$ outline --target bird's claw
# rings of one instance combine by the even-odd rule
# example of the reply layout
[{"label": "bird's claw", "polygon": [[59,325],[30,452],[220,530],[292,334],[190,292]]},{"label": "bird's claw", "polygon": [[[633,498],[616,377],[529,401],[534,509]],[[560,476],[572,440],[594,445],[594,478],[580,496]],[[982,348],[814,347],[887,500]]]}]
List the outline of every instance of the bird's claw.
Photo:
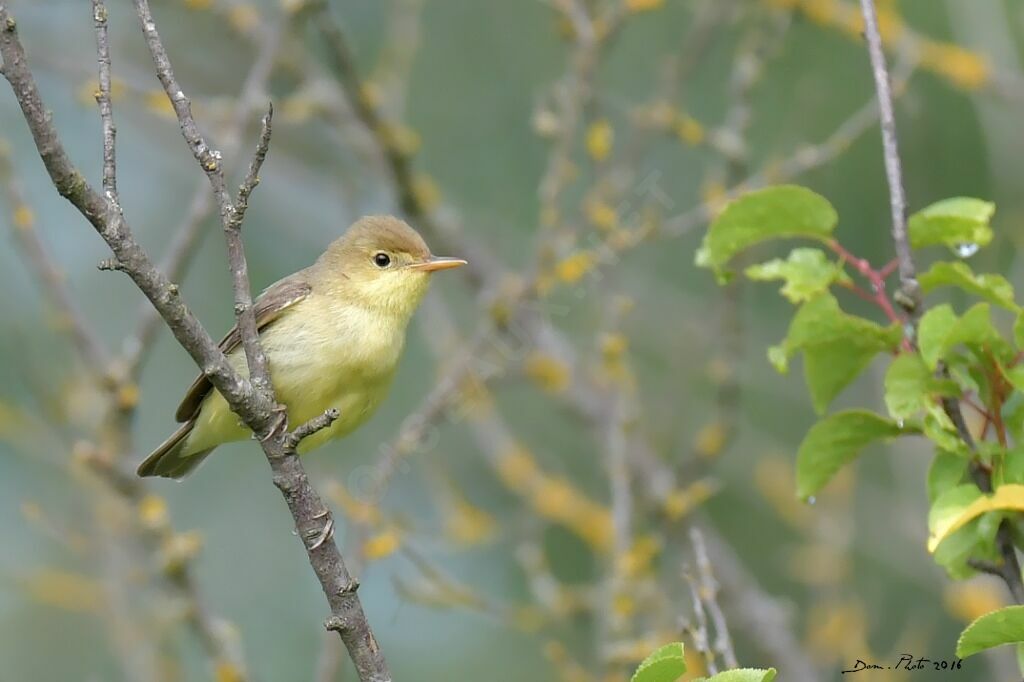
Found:
[{"label": "bird's claw", "polygon": [[283,405],[277,405],[271,410],[275,415],[273,424],[266,434],[258,440],[262,443],[267,441],[287,430],[288,423],[287,412],[287,408]]},{"label": "bird's claw", "polygon": [[333,537],[334,531],[334,519],[330,515],[328,510],[314,517],[318,519],[327,516],[326,522],[314,541],[309,547],[309,551],[316,550]]}]

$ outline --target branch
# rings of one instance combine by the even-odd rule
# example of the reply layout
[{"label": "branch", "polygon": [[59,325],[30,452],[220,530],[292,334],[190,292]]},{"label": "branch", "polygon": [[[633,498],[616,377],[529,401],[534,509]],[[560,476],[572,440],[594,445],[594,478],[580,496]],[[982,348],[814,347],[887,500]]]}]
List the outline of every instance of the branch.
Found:
[{"label": "branch", "polygon": [[[898,267],[901,286],[897,300],[908,313],[913,326],[921,314],[922,298],[913,261],[907,232],[906,205],[891,86],[874,4],[874,0],[860,0],[865,23],[865,32],[874,78],[880,117],[886,173],[889,187],[892,225],[892,234],[898,261]],[[912,341],[915,334],[913,327],[908,327],[908,335]]]},{"label": "branch", "polygon": [[285,444],[288,451],[293,453],[301,441],[328,427],[341,416],[339,410],[332,408],[295,429],[290,435]]},{"label": "branch", "polygon": [[691,541],[693,545],[696,562],[697,572],[696,580],[701,599],[704,601],[714,626],[716,639],[714,645],[715,650],[722,658],[726,668],[735,668],[739,666],[727,625],[726,619],[718,601],[719,586],[714,576],[702,533],[697,527],[692,527],[690,531]]},{"label": "branch", "polygon": [[[227,246],[229,268],[232,276],[236,317],[252,385],[265,401],[274,402],[271,394],[269,371],[266,356],[258,341],[258,334],[247,267],[241,237],[241,222],[228,190],[225,176],[221,162],[222,154],[209,146],[200,131],[191,111],[191,102],[178,82],[152,16],[147,0],[134,0],[146,42],[154,62],[158,78],[175,112],[183,136],[197,162],[206,174],[218,205]],[[270,114],[264,120],[260,142],[267,144],[257,150],[250,172],[253,176],[252,184],[266,154],[270,131]],[[267,415],[262,416],[257,433],[262,437],[269,424]],[[247,201],[251,186],[244,196]]]},{"label": "branch", "polygon": [[16,177],[6,145],[0,145],[0,185],[4,186],[10,205],[16,243],[23,253],[40,284],[59,312],[61,319],[60,330],[65,331],[84,364],[105,382],[111,377],[105,375],[109,367],[107,353],[101,340],[89,320],[80,309],[69,291],[61,271],[49,254],[34,225],[34,215],[26,200],[21,186]]},{"label": "branch", "polygon": [[92,0],[93,16],[96,35],[98,70],[98,89],[96,99],[100,110],[103,133],[103,188],[108,197],[113,201],[119,201],[118,197],[116,177],[116,128],[113,121],[111,99],[111,65],[108,30],[108,11],[102,0]]},{"label": "branch", "polygon": [[[182,555],[171,561],[163,560],[161,568],[162,576],[186,606],[185,610],[188,623],[203,648],[212,660],[215,669],[229,670],[235,674],[240,682],[249,679],[245,672],[246,666],[239,649],[217,617],[211,614],[203,599],[195,579],[191,557]],[[94,472],[130,507],[137,510],[146,503],[149,496],[141,479],[124,470],[107,455],[90,449],[82,460]],[[164,549],[172,544],[176,535],[165,515],[157,515],[155,519],[144,520],[139,527],[139,533],[148,553],[158,557]]]},{"label": "branch", "polygon": [[[860,0],[865,23],[865,31],[874,77],[879,108],[886,170],[890,193],[892,216],[892,235],[897,256],[901,287],[895,298],[911,317],[905,334],[912,343],[916,332],[916,323],[924,310],[907,232],[906,209],[894,111],[883,47],[873,0]],[[1003,561],[999,571],[1016,603],[1024,603],[1024,584],[1009,521],[1004,519],[1001,523],[996,537]],[[976,444],[965,424],[959,400],[943,399],[942,406],[956,428],[961,438],[973,454],[977,455]],[[991,474],[975,463],[971,467],[972,475],[982,492],[992,491]]]},{"label": "branch", "polygon": [[713,528],[705,524],[701,524],[709,559],[717,569],[718,579],[722,585],[730,618],[734,626],[743,630],[751,642],[771,659],[776,661],[785,680],[795,682],[811,682],[822,678],[813,661],[807,656],[799,639],[794,635],[793,610],[790,605],[763,591],[755,576],[751,575],[730,545],[721,538]]},{"label": "branch", "polygon": [[219,152],[212,150],[201,134],[191,112],[190,102],[177,81],[146,0],[135,0],[136,10],[161,83],[173,106],[183,135],[195,158],[207,175],[219,207],[227,245],[229,266],[232,274],[236,316],[252,383],[250,392],[269,405],[249,418],[235,410],[258,436],[272,470],[274,482],[285,498],[304,544],[311,565],[319,580],[332,609],[332,615],[325,624],[328,630],[337,631],[346,645],[363,682],[390,682],[390,673],[356,594],[358,583],[349,573],[333,537],[334,523],[330,512],[312,486],[294,448],[302,438],[328,426],[333,419],[321,417],[311,425],[300,426],[296,434],[287,434],[284,414],[276,404],[265,353],[259,341],[241,233],[241,224],[250,194],[258,182],[258,174],[269,147],[271,112],[264,119],[260,139],[237,203],[233,203],[227,189]]},{"label": "branch", "polygon": [[0,56],[2,60],[3,74],[10,84],[20,106],[44,165],[58,193],[70,202],[90,223],[112,250],[117,265],[127,273],[165,319],[177,339],[229,402],[236,403],[242,411],[250,416],[257,406],[251,398],[248,383],[235,372],[213,340],[181,299],[176,287],[158,271],[135,239],[118,206],[107,202],[86,180],[68,156],[53,124],[51,115],[45,107],[27,64],[23,47],[17,37],[16,23],[3,2],[0,6]]},{"label": "branch", "polygon": [[[254,109],[263,102],[267,82],[274,67],[281,43],[282,29],[268,28],[266,38],[259,42],[257,55],[244,82],[228,126],[223,136],[222,148],[225,159],[225,175],[230,178],[234,173],[234,159],[240,149],[243,130]],[[160,260],[159,268],[174,283],[182,278],[205,233],[203,227],[213,205],[212,197],[203,180],[195,188],[185,218],[175,232],[165,256]],[[154,344],[161,320],[159,314],[152,306],[144,304],[137,316],[138,320],[134,332],[126,340],[123,356],[126,377],[133,378],[137,375]]]},{"label": "branch", "polygon": [[335,20],[325,0],[311,0],[309,16],[320,33],[327,50],[331,67],[341,88],[359,120],[368,132],[384,162],[397,196],[400,209],[413,224],[433,243],[446,251],[459,252],[470,264],[461,269],[472,285],[480,289],[502,268],[491,252],[462,233],[457,233],[452,227],[435,220],[417,192],[414,174],[407,152],[397,144],[387,122],[369,97],[360,77],[354,57],[342,31]]},{"label": "branch", "polygon": [[[331,607],[332,615],[326,624],[329,629],[339,631],[363,682],[386,682],[392,678],[355,593],[358,584],[348,572],[336,544],[331,540],[333,525],[329,510],[313,489],[298,457],[284,446],[291,435],[277,428],[272,390],[261,391],[234,370],[223,353],[182,300],[177,288],[155,266],[135,239],[117,202],[100,195],[84,178],[68,156],[40,96],[16,31],[16,23],[4,4],[0,2],[0,56],[3,74],[11,85],[50,178],[60,194],[70,201],[100,234],[114,253],[117,268],[127,273],[157,309],[178,340],[249,428],[262,436],[261,443],[273,472],[273,479],[288,504],[309,559]],[[233,211],[217,155],[205,144],[192,118],[188,102],[176,82],[145,0],[135,0],[144,31],[162,82],[171,98],[187,141],[210,179],[226,224]],[[240,248],[232,257],[237,299],[250,299],[249,290],[239,291],[243,277],[247,283],[244,256]],[[248,330],[242,328],[258,346],[254,322]],[[251,304],[239,314],[252,317]]]}]

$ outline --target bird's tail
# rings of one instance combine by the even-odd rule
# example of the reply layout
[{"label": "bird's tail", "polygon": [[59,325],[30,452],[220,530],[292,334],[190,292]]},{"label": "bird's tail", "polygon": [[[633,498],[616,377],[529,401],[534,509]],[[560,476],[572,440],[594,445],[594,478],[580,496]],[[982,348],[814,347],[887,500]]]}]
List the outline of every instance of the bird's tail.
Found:
[{"label": "bird's tail", "polygon": [[142,477],[157,476],[179,480],[191,473],[212,452],[213,448],[197,452],[184,453],[186,441],[194,426],[194,421],[189,421],[184,424],[150,454],[139,466],[137,470],[138,475]]}]

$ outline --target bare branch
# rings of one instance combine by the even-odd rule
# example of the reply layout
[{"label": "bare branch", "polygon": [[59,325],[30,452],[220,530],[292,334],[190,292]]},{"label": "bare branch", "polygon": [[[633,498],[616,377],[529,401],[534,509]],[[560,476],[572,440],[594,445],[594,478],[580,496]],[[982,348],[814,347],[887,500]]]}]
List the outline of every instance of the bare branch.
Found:
[{"label": "bare branch", "polygon": [[222,215],[222,221],[226,221],[232,209],[231,199],[226,186],[221,162],[222,156],[220,152],[210,148],[200,131],[191,111],[191,102],[176,79],[168,56],[161,40],[147,0],[134,0],[146,42],[155,65],[158,78],[175,112],[183,136],[197,162],[206,173],[211,184]]},{"label": "bare branch", "polygon": [[328,427],[340,417],[340,411],[334,408],[331,408],[313,419],[298,427],[290,434],[286,444],[286,448],[289,452],[293,452],[302,440]]},{"label": "bare branch", "polygon": [[111,248],[118,268],[124,270],[167,321],[176,338],[210,378],[218,389],[239,413],[250,417],[259,412],[259,402],[249,389],[249,382],[235,372],[215,342],[181,299],[176,287],[158,271],[135,239],[118,206],[107,202],[86,180],[68,156],[53,124],[52,117],[43,103],[26,61],[24,50],[17,36],[16,23],[4,4],[0,4],[0,53],[4,74],[16,96],[45,167],[58,193],[78,209]]},{"label": "bare branch", "polygon": [[777,663],[785,679],[795,682],[812,682],[822,677],[812,660],[806,654],[798,637],[793,634],[793,613],[789,606],[763,591],[754,576],[750,575],[733,549],[710,526],[702,525],[702,537],[705,541],[709,559],[715,566],[722,586],[731,621],[735,627],[741,628],[753,643]]},{"label": "bare branch", "polygon": [[[349,573],[333,538],[334,522],[329,510],[313,488],[291,443],[295,435],[286,433],[284,414],[276,405],[266,355],[259,342],[241,233],[241,220],[227,190],[220,154],[211,150],[200,132],[191,112],[191,106],[175,76],[146,0],[135,0],[136,10],[161,83],[176,112],[183,135],[195,158],[207,175],[218,203],[227,244],[229,266],[233,281],[236,317],[251,377],[251,392],[270,405],[247,419],[245,414],[237,412],[259,438],[273,473],[273,481],[285,497],[310,561],[332,608],[326,627],[339,632],[363,682],[383,682],[390,679],[390,673],[356,594],[358,583]],[[270,140],[270,115],[268,111],[248,177],[241,190],[245,203],[254,186]],[[304,431],[313,432],[314,427],[304,427]]]},{"label": "bare branch", "polygon": [[[907,230],[906,204],[890,80],[873,0],[860,0],[865,23],[865,31],[875,84],[880,117],[886,173],[889,187],[892,225],[892,235],[899,264],[899,274],[901,285],[898,300],[914,322],[920,316],[921,294],[912,257]],[[907,330],[911,340],[915,333],[912,327]]]},{"label": "bare branch", "polygon": [[[282,34],[281,28],[269,28],[265,38],[259,42],[257,55],[240,91],[232,116],[222,140],[226,176],[231,178],[237,165],[235,158],[241,146],[242,134],[246,124],[256,107],[262,105],[267,82],[278,56]],[[184,219],[176,230],[165,255],[160,261],[159,268],[171,281],[176,282],[182,278],[198,247],[204,234],[203,228],[213,206],[213,198],[208,189],[206,180],[197,183]],[[127,339],[123,353],[126,377],[134,377],[140,370],[154,344],[161,320],[153,306],[143,304],[140,310],[135,331]]]},{"label": "bare branch", "polygon": [[[214,667],[229,666],[239,681],[249,679],[244,674],[245,664],[235,638],[230,637],[223,624],[207,608],[195,579],[190,561],[183,559],[163,567],[162,576],[186,606],[187,622],[213,663]],[[86,453],[84,461],[124,502],[136,509],[146,503],[148,494],[143,480],[124,470],[113,460],[99,452],[91,451]],[[139,536],[150,555],[157,555],[172,543],[176,534],[166,518],[157,518],[141,524]]]},{"label": "bare branch", "polygon": [[[912,343],[916,334],[916,323],[923,312],[923,305],[907,232],[905,199],[894,111],[889,80],[874,0],[860,0],[865,23],[865,33],[875,81],[883,141],[883,147],[892,214],[892,234],[898,261],[901,286],[896,299],[909,314],[911,322],[904,333]],[[1024,603],[1024,584],[1009,521],[1004,518],[997,534],[997,542],[1003,561],[997,568],[1016,603]],[[959,401],[952,399],[942,399],[942,406],[970,451],[976,456],[976,444],[966,425]],[[975,462],[971,466],[972,477],[984,493],[992,490],[991,474]]]},{"label": "bare branch", "polygon": [[247,176],[240,189],[238,201],[228,212],[221,212],[227,246],[229,267],[232,275],[235,295],[235,311],[251,380],[255,388],[266,393],[273,400],[268,360],[259,340],[247,266],[241,234],[242,223],[250,195],[258,182],[258,174],[266,157],[270,142],[272,115],[273,111],[271,106],[262,121],[262,131]]},{"label": "bare branch", "polygon": [[327,47],[330,64],[357,117],[369,133],[385,163],[387,172],[394,187],[400,209],[430,241],[446,251],[457,253],[468,261],[470,265],[461,268],[473,286],[482,287],[495,274],[503,270],[491,252],[449,225],[435,220],[417,192],[414,173],[408,156],[397,144],[380,112],[368,97],[359,74],[356,63],[344,34],[332,15],[325,0],[311,0],[310,5],[312,10],[309,14]]},{"label": "bare branch", "polygon": [[98,82],[99,88],[96,94],[96,99],[100,109],[103,132],[103,187],[105,192],[112,201],[118,202],[116,175],[116,128],[113,121],[111,101],[111,65],[108,30],[108,11],[102,0],[93,0],[93,16],[96,35],[98,70]]},{"label": "bare branch", "polygon": [[[5,3],[0,3],[0,52],[3,73],[18,100],[41,157],[54,185],[89,221],[112,249],[118,269],[125,271],[158,310],[178,340],[249,428],[262,435],[261,442],[273,472],[273,480],[286,500],[311,563],[333,611],[327,625],[340,634],[363,682],[387,682],[392,678],[356,594],[357,583],[348,572],[333,537],[333,521],[329,511],[312,487],[296,454],[287,452],[284,444],[290,435],[279,429],[272,390],[259,390],[233,369],[220,349],[181,299],[177,288],[158,270],[135,239],[117,203],[101,196],[82,176],[65,151],[26,62],[24,51]],[[211,182],[226,226],[233,210],[217,155],[205,144],[191,115],[189,103],[178,86],[145,0],[136,0],[144,32],[166,91],[174,104],[185,137]],[[242,328],[258,348],[241,240],[231,255],[236,299],[250,302],[239,314],[253,323]]]},{"label": "bare branch", "polygon": [[715,631],[714,649],[722,658],[726,668],[737,668],[739,664],[734,650],[724,614],[718,602],[719,586],[714,576],[702,533],[694,526],[690,531],[690,535],[694,550],[697,569],[697,579],[701,598],[704,602],[710,615]]},{"label": "bare branch", "polygon": [[271,104],[261,122],[261,134],[258,141],[256,151],[251,162],[247,173],[240,187],[233,216],[233,222],[240,227],[244,219],[245,214],[248,208],[248,200],[255,188],[260,183],[259,174],[268,152],[272,129],[273,106]]},{"label": "bare branch", "polygon": [[[246,357],[251,384],[269,401],[270,378],[266,356],[259,344],[247,267],[241,240],[241,221],[235,218],[235,207],[228,191],[220,152],[211,148],[200,131],[191,111],[191,102],[178,82],[159,34],[147,0],[134,0],[146,42],[156,67],[157,75],[174,110],[183,136],[195,158],[209,179],[219,210],[227,244],[229,268],[233,279],[236,317]],[[254,161],[257,170],[266,154],[266,148],[258,149]],[[269,146],[269,115],[264,120],[265,134],[261,136],[261,143],[265,137]]]},{"label": "bare branch", "polygon": [[34,226],[34,215],[26,200],[20,184],[15,174],[6,145],[0,145],[0,183],[4,188],[10,203],[15,240],[22,251],[40,284],[59,312],[61,330],[65,331],[84,364],[106,382],[109,378],[106,374],[109,364],[107,353],[99,336],[68,290],[64,277],[56,263],[52,259]]}]

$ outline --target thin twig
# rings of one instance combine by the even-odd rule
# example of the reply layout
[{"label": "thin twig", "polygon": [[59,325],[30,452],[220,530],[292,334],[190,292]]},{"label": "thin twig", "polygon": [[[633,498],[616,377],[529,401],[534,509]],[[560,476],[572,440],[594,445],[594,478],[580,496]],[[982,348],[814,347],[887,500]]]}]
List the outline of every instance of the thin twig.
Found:
[{"label": "thin twig", "polygon": [[798,637],[794,635],[794,609],[788,604],[763,591],[756,577],[750,574],[731,546],[709,525],[702,523],[702,539],[706,540],[706,547],[709,560],[717,569],[718,578],[722,585],[730,620],[734,626],[743,630],[751,642],[771,660],[776,661],[782,675],[787,682],[811,682],[822,679],[822,675],[805,651]]},{"label": "thin twig", "polygon": [[[886,172],[889,188],[892,217],[892,235],[896,252],[901,286],[894,299],[908,312],[909,324],[905,325],[905,336],[912,345],[916,334],[916,324],[923,312],[923,305],[907,231],[906,208],[895,118],[889,79],[874,0],[860,0],[865,23],[865,32],[875,83],[880,116]],[[1024,603],[1024,584],[1009,522],[1005,518],[1000,525],[997,535],[997,542],[1003,561],[999,571],[1016,603]],[[959,400],[944,397],[941,404],[967,447],[976,455],[976,444],[965,424]],[[983,492],[991,492],[991,474],[976,461],[970,467],[973,478]]]},{"label": "thin twig", "polygon": [[268,153],[272,128],[273,107],[271,103],[261,123],[261,133],[256,150],[251,162],[247,173],[240,187],[233,215],[233,222],[240,227],[244,219],[245,214],[248,208],[248,201],[255,188],[260,183],[259,174]]},{"label": "thin twig", "polygon": [[340,417],[340,411],[334,408],[330,408],[322,414],[300,426],[293,431],[286,442],[286,449],[292,453],[302,440],[328,427]]},{"label": "thin twig", "polygon": [[103,133],[103,188],[108,197],[115,202],[119,202],[116,177],[116,128],[113,121],[111,98],[111,65],[108,30],[108,11],[102,0],[93,0],[93,16],[96,35],[98,70],[98,88],[96,99],[100,110]]},{"label": "thin twig", "polygon": [[880,117],[885,165],[890,198],[892,236],[899,264],[898,268],[901,286],[897,300],[910,316],[912,325],[907,327],[907,334],[912,342],[915,334],[913,325],[920,315],[921,301],[921,292],[918,284],[907,231],[907,210],[890,79],[878,24],[874,0],[860,0],[865,23],[865,32],[874,78]]},{"label": "thin twig", "polygon": [[43,290],[57,308],[60,318],[59,329],[65,331],[83,363],[107,383],[108,356],[100,337],[69,291],[64,276],[50,255],[34,225],[34,216],[15,173],[6,144],[0,144],[0,183],[4,188],[10,204],[15,239]]},{"label": "thin twig", "polygon": [[6,4],[0,4],[0,55],[3,61],[3,74],[12,87],[45,167],[58,193],[79,210],[111,248],[117,266],[126,272],[168,321],[176,337],[226,398],[245,406],[244,411],[249,414],[257,407],[255,399],[250,395],[248,382],[238,375],[198,320],[181,300],[176,287],[157,270],[135,238],[118,207],[112,205],[88,183],[67,154],[27,64],[23,47],[17,37],[16,22],[6,9]]},{"label": "thin twig", "polygon": [[[258,341],[258,332],[253,305],[247,265],[241,238],[241,221],[236,218],[236,208],[229,193],[219,151],[213,150],[202,135],[191,111],[191,103],[177,79],[159,34],[147,0],[134,1],[147,45],[154,62],[158,78],[175,112],[183,136],[197,162],[206,174],[218,205],[227,246],[229,269],[232,275],[236,318],[248,367],[249,380],[264,401],[273,402],[268,364],[265,353]],[[258,146],[250,170],[255,186],[255,176],[267,152],[266,146]],[[269,145],[270,129],[270,113],[264,119],[260,145]],[[246,192],[246,201],[252,188]],[[266,435],[261,432],[257,433],[262,438]]]},{"label": "thin twig", "polygon": [[235,312],[251,381],[255,389],[266,393],[273,402],[268,360],[260,342],[253,303],[246,259],[241,234],[242,224],[251,193],[259,182],[258,175],[269,149],[272,127],[273,109],[271,105],[261,124],[261,134],[246,177],[240,188],[237,200],[228,212],[226,219],[222,219],[227,246],[229,267],[232,273],[235,296]]},{"label": "thin twig", "polygon": [[[191,561],[183,557],[162,567],[162,577],[174,591],[176,597],[185,604],[186,621],[212,662],[212,668],[225,670],[225,666],[230,666],[230,671],[239,682],[247,679],[245,662],[236,638],[232,638],[224,623],[211,614],[203,599],[193,573]],[[131,510],[138,510],[147,503],[148,493],[142,479],[122,469],[117,462],[98,452],[89,452],[84,459],[85,464],[120,497]],[[159,517],[139,524],[138,537],[148,554],[156,556],[173,543],[177,533],[165,518]]]},{"label": "thin twig", "polygon": [[[241,146],[242,133],[255,108],[262,105],[266,86],[276,61],[282,41],[283,27],[268,28],[265,38],[260,41],[257,55],[244,82],[222,141],[226,177],[232,177],[236,164],[235,158]],[[202,179],[196,185],[184,219],[174,232],[166,253],[159,263],[159,268],[173,282],[180,281],[193,258],[204,234],[203,229],[214,203],[206,180]],[[137,315],[135,330],[126,340],[122,360],[127,378],[133,378],[137,376],[154,345],[161,321],[159,314],[152,306],[144,303]]]},{"label": "thin twig", "polygon": [[690,531],[690,536],[694,551],[697,568],[697,577],[701,598],[705,603],[715,629],[715,638],[714,648],[722,658],[726,668],[737,668],[739,664],[735,653],[725,617],[717,599],[719,590],[718,584],[714,576],[702,533],[694,526]]},{"label": "thin twig", "polygon": [[687,619],[684,623],[684,631],[689,635],[696,650],[703,658],[708,673],[713,675],[718,673],[718,667],[717,658],[711,645],[706,612],[697,581],[688,571],[684,571],[684,576],[690,588],[694,623]]},{"label": "thin twig", "polygon": [[344,34],[332,14],[326,0],[309,0],[312,11],[308,14],[320,34],[327,49],[330,65],[356,116],[367,130],[384,162],[402,212],[428,240],[446,251],[457,253],[468,261],[469,265],[460,269],[474,287],[481,287],[502,269],[492,253],[463,233],[452,230],[450,225],[436,221],[417,190],[415,176],[408,153],[396,142],[392,126],[386,121],[367,93],[352,53]]}]

